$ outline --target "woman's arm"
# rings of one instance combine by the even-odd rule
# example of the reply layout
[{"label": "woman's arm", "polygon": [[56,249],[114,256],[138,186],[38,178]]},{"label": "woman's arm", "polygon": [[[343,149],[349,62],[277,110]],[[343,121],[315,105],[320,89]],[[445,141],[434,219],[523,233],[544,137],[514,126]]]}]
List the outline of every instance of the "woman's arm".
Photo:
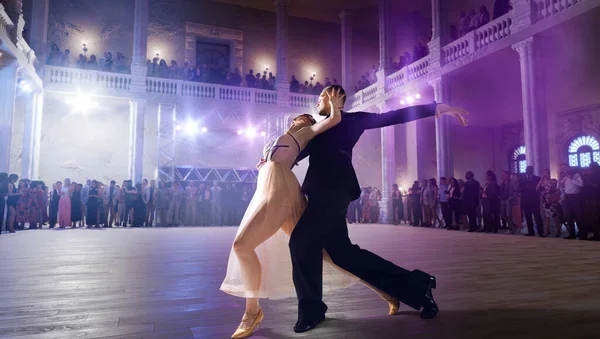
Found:
[{"label": "woman's arm", "polygon": [[311,126],[310,128],[312,132],[312,137],[320,134],[335,126],[341,122],[341,107],[343,107],[343,102],[346,94],[340,96],[339,89],[336,91],[326,92],[329,101],[330,109],[330,115],[325,119]]}]

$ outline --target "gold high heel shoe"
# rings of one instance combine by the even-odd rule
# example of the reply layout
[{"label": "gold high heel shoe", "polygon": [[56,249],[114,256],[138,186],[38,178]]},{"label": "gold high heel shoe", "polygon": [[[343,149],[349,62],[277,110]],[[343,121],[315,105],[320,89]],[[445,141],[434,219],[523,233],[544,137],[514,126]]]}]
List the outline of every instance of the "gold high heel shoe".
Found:
[{"label": "gold high heel shoe", "polygon": [[[263,321],[264,315],[261,308],[256,316],[246,314],[245,312],[240,324],[238,328],[234,333],[231,338],[234,339],[239,339],[246,338],[252,335],[255,329],[260,327],[260,323]],[[254,320],[248,328],[241,327],[252,317],[254,317]]]},{"label": "gold high heel shoe", "polygon": [[387,301],[389,305],[389,315],[391,316],[396,315],[399,310],[399,308],[400,304],[398,300],[394,299],[389,299],[391,300],[387,300]]}]

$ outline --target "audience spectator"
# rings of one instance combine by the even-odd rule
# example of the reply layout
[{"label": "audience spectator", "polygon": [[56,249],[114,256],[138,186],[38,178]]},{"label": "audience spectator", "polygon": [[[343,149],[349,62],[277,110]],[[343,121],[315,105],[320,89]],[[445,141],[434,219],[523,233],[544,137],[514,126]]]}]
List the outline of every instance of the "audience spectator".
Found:
[{"label": "audience spectator", "polygon": [[494,2],[493,19],[496,19],[506,14],[511,10],[512,10],[512,6],[510,2],[510,0],[497,0]]}]

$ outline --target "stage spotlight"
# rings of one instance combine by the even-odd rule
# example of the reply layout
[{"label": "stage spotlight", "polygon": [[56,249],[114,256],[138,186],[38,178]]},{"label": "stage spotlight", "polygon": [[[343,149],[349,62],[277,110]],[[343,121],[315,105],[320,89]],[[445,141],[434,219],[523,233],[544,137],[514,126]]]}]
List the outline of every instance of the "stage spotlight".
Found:
[{"label": "stage spotlight", "polygon": [[202,129],[201,129],[203,133],[206,133],[208,131],[207,127],[202,127]]},{"label": "stage spotlight", "polygon": [[406,101],[410,104],[414,103],[415,99],[412,97],[410,96],[406,98]]},{"label": "stage spotlight", "polygon": [[246,133],[247,136],[251,137],[255,137],[257,133],[256,129],[251,127],[249,128],[247,128]]},{"label": "stage spotlight", "polygon": [[415,96],[416,99],[420,99],[421,97],[421,96],[418,92]]},{"label": "stage spotlight", "polygon": [[183,129],[182,125],[178,124],[177,126],[176,124],[175,130],[177,131],[181,131]]},{"label": "stage spotlight", "polygon": [[240,129],[237,131],[238,136],[239,135],[243,135],[244,133],[244,131]]},{"label": "stage spotlight", "polygon": [[263,131],[259,134],[264,137],[265,135],[266,137],[266,132],[264,131]]},{"label": "stage spotlight", "polygon": [[400,100],[400,104],[403,105],[405,105],[405,100]]},{"label": "stage spotlight", "polygon": [[195,122],[191,121],[190,122],[186,122],[186,123],[183,127],[185,133],[191,135],[195,135],[198,131],[197,125]]}]

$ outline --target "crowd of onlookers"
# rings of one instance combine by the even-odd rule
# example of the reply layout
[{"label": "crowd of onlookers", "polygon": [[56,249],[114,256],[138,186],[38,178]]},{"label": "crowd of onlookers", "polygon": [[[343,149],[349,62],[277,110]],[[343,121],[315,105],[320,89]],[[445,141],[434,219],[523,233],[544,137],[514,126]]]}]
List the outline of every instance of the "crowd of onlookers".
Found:
[{"label": "crowd of onlookers", "polygon": [[119,187],[114,180],[107,184],[94,180],[88,180],[84,183],[77,183],[67,179],[53,183],[50,188],[42,181],[19,180],[17,174],[0,173],[0,232],[3,228],[8,232],[13,233],[17,230],[32,229],[42,229],[46,224],[50,228],[72,228],[83,227],[92,228],[121,226],[140,227],[194,225],[202,226],[217,225],[238,225],[256,187],[253,183],[201,182],[164,182],[145,179],[141,182],[135,184],[130,180],[123,181]]},{"label": "crowd of onlookers", "polygon": [[490,19],[493,20],[498,18],[512,10],[512,6],[509,0],[496,0],[494,4],[493,16],[490,15],[488,8],[484,5],[480,6],[478,13],[475,9],[471,9],[468,11],[461,11],[458,25],[450,25],[450,37],[452,41],[457,39],[476,29],[485,25],[490,22]]},{"label": "crowd of onlookers", "polygon": [[310,94],[315,95],[319,95],[325,87],[338,84],[337,79],[333,79],[332,82],[329,77],[325,78],[324,84],[318,81],[313,86],[312,82],[315,78],[310,77],[310,84],[308,80],[304,81],[304,83],[300,83],[297,79],[295,75],[292,75],[292,80],[290,81],[289,90],[292,93]]},{"label": "crowd of onlookers", "polygon": [[[592,163],[591,169],[581,172],[565,164],[561,166],[559,178],[551,178],[550,171],[545,169],[541,177],[534,174],[534,167],[527,167],[525,174],[511,174],[505,171],[498,180],[494,171],[487,171],[484,184],[479,183],[472,172],[466,172],[465,179],[449,178],[440,178],[439,185],[436,179],[417,181],[404,193],[394,183],[392,193],[393,223],[398,224],[402,222],[409,223],[414,226],[441,227],[450,230],[467,230],[471,232],[480,231],[494,233],[505,230],[513,234],[520,234],[526,224],[526,236],[548,236],[560,237],[564,226],[568,232],[566,239],[588,239],[589,233],[593,233],[591,240],[600,240],[600,165]],[[381,196],[377,189],[365,188],[360,198],[350,204],[348,216],[349,222],[377,222],[379,215],[379,203]]]}]

